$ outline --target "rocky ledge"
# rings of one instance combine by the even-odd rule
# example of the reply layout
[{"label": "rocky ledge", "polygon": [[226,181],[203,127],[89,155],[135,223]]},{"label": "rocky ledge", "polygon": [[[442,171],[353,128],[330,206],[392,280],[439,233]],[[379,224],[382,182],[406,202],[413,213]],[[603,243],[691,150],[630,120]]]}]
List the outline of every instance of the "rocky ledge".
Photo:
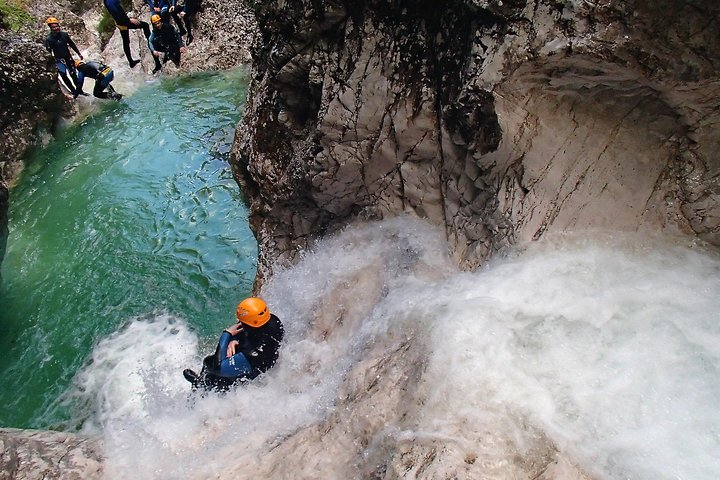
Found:
[{"label": "rocky ledge", "polygon": [[11,429],[2,428],[0,432],[0,478],[17,480],[44,479],[84,480],[102,478],[102,459],[101,450],[102,444],[99,440],[72,434],[57,432]]}]

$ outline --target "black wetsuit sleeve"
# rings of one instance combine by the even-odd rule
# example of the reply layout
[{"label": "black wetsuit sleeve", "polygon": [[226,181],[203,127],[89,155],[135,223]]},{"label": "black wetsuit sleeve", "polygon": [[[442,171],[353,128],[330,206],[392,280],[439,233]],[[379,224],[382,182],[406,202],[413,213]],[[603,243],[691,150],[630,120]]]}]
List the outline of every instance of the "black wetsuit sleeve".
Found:
[{"label": "black wetsuit sleeve", "polygon": [[67,39],[67,43],[78,55],[82,57],[82,55],[73,40],[68,35]]}]

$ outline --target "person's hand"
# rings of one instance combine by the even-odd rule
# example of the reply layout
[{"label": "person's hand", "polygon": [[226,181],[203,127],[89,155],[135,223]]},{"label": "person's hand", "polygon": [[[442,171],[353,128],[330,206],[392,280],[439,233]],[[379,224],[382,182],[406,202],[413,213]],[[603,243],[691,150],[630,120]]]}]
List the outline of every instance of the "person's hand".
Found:
[{"label": "person's hand", "polygon": [[229,358],[236,354],[236,348],[239,343],[237,340],[232,340],[228,345],[226,355],[227,353],[227,358]]},{"label": "person's hand", "polygon": [[154,11],[156,12],[160,12],[161,8],[160,10],[160,7],[154,7]]},{"label": "person's hand", "polygon": [[179,49],[179,50],[181,54],[184,54],[186,51],[187,50],[185,46],[184,46]]},{"label": "person's hand", "polygon": [[225,330],[233,336],[234,336],[238,334],[243,330],[243,325],[239,322],[232,325],[226,329]]},{"label": "person's hand", "polygon": [[155,51],[154,53],[153,51],[153,55],[158,58],[160,57],[160,52]]},{"label": "person's hand", "polygon": [[136,25],[140,25],[140,20],[136,18],[132,18],[130,19],[129,19],[131,24]]}]

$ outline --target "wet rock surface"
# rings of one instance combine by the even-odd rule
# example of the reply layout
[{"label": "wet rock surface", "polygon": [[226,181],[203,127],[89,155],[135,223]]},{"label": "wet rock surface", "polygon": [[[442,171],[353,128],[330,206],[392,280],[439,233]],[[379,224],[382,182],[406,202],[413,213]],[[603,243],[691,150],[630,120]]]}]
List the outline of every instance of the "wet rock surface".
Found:
[{"label": "wet rock surface", "polygon": [[2,428],[0,432],[0,477],[7,479],[25,480],[42,479],[88,480],[102,478],[102,458],[101,453],[102,443],[97,439],[59,432],[10,429]]}]

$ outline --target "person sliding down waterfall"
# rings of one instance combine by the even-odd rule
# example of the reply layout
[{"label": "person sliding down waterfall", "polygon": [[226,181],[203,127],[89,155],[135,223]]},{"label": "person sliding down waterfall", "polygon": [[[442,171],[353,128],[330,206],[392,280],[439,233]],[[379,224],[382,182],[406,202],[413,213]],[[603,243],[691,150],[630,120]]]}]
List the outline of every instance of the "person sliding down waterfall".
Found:
[{"label": "person sliding down waterfall", "polygon": [[238,322],[224,330],[220,337],[215,353],[205,357],[200,375],[190,369],[185,369],[182,374],[192,385],[194,389],[202,388],[207,390],[214,389],[222,391],[228,390],[235,383],[251,380],[272,367],[279,356],[279,350],[284,334],[284,328],[278,317],[270,313],[267,305],[262,299],[255,297],[248,297],[238,304],[236,314]]},{"label": "person sliding down waterfall", "polygon": [[[114,77],[114,73],[112,69],[105,64],[95,61],[84,62],[78,59],[75,63],[78,74],[78,88],[82,89],[85,76],[95,79],[95,85],[93,91],[94,96],[100,98],[109,98],[115,100],[120,100],[123,96],[115,91],[111,84]],[[108,91],[104,92],[106,88]]]},{"label": "person sliding down waterfall", "polygon": [[181,37],[172,25],[167,22],[163,22],[160,15],[154,14],[151,18],[153,29],[148,41],[148,45],[155,59],[155,68],[152,73],[156,73],[161,69],[160,58],[161,54],[164,53],[162,64],[171,59],[176,66],[180,67],[180,57],[186,50]]}]

